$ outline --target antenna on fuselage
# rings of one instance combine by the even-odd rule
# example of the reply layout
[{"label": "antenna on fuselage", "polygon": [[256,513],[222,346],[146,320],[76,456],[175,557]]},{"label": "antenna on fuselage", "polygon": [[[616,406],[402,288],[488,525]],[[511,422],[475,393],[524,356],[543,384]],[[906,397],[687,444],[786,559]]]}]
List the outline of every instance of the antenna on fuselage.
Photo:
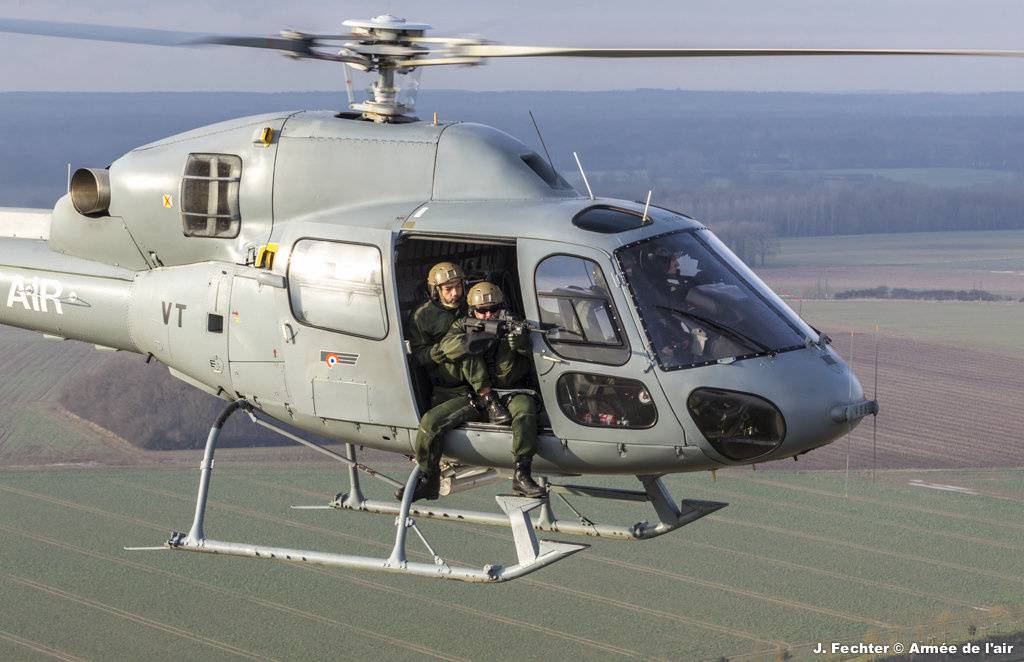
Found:
[{"label": "antenna on fuselage", "polygon": [[589,198],[594,201],[594,196],[577,153],[574,150],[573,155],[574,157],[588,192]]},{"label": "antenna on fuselage", "polygon": [[652,194],[652,190],[649,190],[647,194],[642,220],[642,225],[646,225]]},{"label": "antenna on fuselage", "polygon": [[[848,428],[846,438],[847,442],[846,451],[846,462],[844,492],[844,497],[849,499],[849,484],[850,464],[852,421],[849,416],[847,419]],[[855,330],[851,326],[850,333],[849,360],[849,369],[851,373],[853,372],[854,360],[854,334]],[[849,386],[849,390],[848,401],[852,400],[853,392],[853,381],[851,380]]]},{"label": "antenna on fuselage", "polygon": [[552,172],[556,172],[549,152],[538,125],[532,112],[532,110],[528,110],[529,115],[537,134],[548,161]]},{"label": "antenna on fuselage", "polygon": [[[875,327],[875,341],[874,372],[873,400],[878,403],[878,366],[879,344],[879,326],[876,322]],[[872,439],[872,452],[873,459],[871,476],[874,483],[877,466],[877,404],[873,416]]]},{"label": "antenna on fuselage", "polygon": [[355,103],[352,74],[352,70],[348,63],[343,63],[345,74],[345,81],[349,104],[349,109],[352,109]]}]

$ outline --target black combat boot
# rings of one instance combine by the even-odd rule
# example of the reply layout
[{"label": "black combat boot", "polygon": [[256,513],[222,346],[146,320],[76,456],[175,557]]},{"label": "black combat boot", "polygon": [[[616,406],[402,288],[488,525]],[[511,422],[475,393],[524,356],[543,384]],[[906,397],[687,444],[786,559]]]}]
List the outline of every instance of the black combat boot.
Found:
[{"label": "black combat boot", "polygon": [[513,492],[518,495],[531,498],[541,498],[547,495],[547,491],[533,480],[531,473],[532,457],[521,457],[516,459],[515,469],[512,484]]},{"label": "black combat boot", "polygon": [[[439,498],[440,476],[440,472],[436,471],[432,473],[421,473],[416,483],[412,497],[412,503],[423,499],[430,500],[435,500]],[[405,487],[401,487],[395,494],[396,501],[403,501]]]},{"label": "black combat boot", "polygon": [[489,391],[486,395],[480,395],[479,400],[480,404],[485,408],[491,423],[501,425],[507,425],[511,423],[512,417],[504,405],[493,391]]}]

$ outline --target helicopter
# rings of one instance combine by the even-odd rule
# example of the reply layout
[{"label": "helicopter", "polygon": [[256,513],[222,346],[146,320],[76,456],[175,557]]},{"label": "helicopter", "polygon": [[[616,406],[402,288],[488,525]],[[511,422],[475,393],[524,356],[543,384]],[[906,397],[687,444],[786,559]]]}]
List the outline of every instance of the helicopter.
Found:
[{"label": "helicopter", "polygon": [[[577,158],[586,193],[574,189],[544,156],[502,131],[476,123],[419,119],[401,80],[428,66],[476,66],[494,57],[672,58],[831,56],[1023,56],[1024,51],[835,49],[579,48],[513,46],[473,38],[426,36],[430,26],[385,14],[369,20],[347,20],[344,35],[286,31],[268,38],[0,19],[0,32],[169,46],[221,45],[279,51],[292,58],[330,61],[374,76],[370,97],[343,110],[282,112],[229,120],[137,147],[104,168],[79,168],[52,210],[0,209],[0,323],[140,355],[166,365],[173,376],[227,402],[206,439],[193,524],[158,547],[125,547],[130,550],[178,550],[293,561],[483,583],[508,582],[587,548],[586,544],[537,539],[537,531],[616,540],[647,540],[674,531],[728,504],[672,497],[661,477],[793,458],[835,441],[879,409],[824,335],[803,320],[700,221],[652,203],[596,197]],[[403,483],[359,461],[357,447],[409,455],[420,418],[430,404],[430,385],[410,358],[408,317],[427,297],[425,274],[440,260],[459,263],[474,281],[497,283],[532,336],[536,387],[545,409],[534,466],[548,492],[542,499],[497,495],[501,514],[411,503],[418,467]],[[205,535],[204,516],[220,429],[239,410],[264,427],[346,464],[350,489],[324,504],[295,508],[347,510],[395,517],[395,544],[389,558],[375,558],[215,540]],[[504,480],[513,464],[509,427],[473,421],[447,434],[442,496]],[[415,517],[511,528],[518,563],[471,568],[449,564],[425,541]],[[585,517],[568,496],[642,503],[654,508],[655,521],[608,525]],[[586,474],[635,476],[640,490],[552,482]],[[361,490],[362,474],[406,490],[401,501],[369,500]],[[422,540],[433,562],[410,561],[405,549],[409,528]],[[302,432],[344,443],[344,454],[307,440]],[[557,518],[552,497],[572,511],[573,518]]]}]

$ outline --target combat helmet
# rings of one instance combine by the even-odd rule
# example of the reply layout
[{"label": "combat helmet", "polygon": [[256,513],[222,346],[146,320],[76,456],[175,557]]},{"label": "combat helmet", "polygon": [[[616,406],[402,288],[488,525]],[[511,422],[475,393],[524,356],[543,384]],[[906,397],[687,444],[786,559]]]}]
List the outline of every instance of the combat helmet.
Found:
[{"label": "combat helmet", "polygon": [[480,308],[488,308],[503,307],[505,298],[500,288],[496,285],[492,283],[484,281],[476,284],[470,289],[467,295],[467,304],[471,311]]},{"label": "combat helmet", "polygon": [[428,273],[427,282],[427,286],[431,298],[439,301],[443,304],[439,291],[441,286],[454,281],[460,281],[465,289],[465,273],[459,265],[452,262],[442,262],[433,266]]}]

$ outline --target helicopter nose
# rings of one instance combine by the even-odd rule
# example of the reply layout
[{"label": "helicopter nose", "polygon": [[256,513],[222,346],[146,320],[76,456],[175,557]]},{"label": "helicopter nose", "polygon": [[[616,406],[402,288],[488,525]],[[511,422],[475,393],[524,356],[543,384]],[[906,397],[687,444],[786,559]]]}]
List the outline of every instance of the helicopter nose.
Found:
[{"label": "helicopter nose", "polygon": [[880,409],[877,400],[866,398],[861,385],[851,369],[835,356],[837,370],[817,375],[810,380],[816,384],[819,391],[815,397],[809,399],[805,407],[795,406],[789,420],[793,420],[793,431],[774,453],[773,457],[789,457],[827,444],[847,434],[867,416],[877,414]]},{"label": "helicopter nose", "polygon": [[878,412],[878,403],[865,398],[861,385],[849,367],[829,348],[812,347],[777,355],[690,371],[687,375],[666,373],[666,390],[685,395],[676,409],[687,431],[698,433],[708,455],[726,463],[744,463],[789,457],[829,443],[843,436],[865,417]]},{"label": "helicopter nose", "polygon": [[796,385],[790,389],[790,394],[778,394],[778,403],[787,424],[785,439],[770,455],[771,459],[789,457],[826,445],[845,435],[858,425],[864,417],[878,412],[878,403],[865,397],[861,384],[849,366],[830,348],[820,349],[816,347],[796,353],[795,360],[779,367],[785,379]]}]

